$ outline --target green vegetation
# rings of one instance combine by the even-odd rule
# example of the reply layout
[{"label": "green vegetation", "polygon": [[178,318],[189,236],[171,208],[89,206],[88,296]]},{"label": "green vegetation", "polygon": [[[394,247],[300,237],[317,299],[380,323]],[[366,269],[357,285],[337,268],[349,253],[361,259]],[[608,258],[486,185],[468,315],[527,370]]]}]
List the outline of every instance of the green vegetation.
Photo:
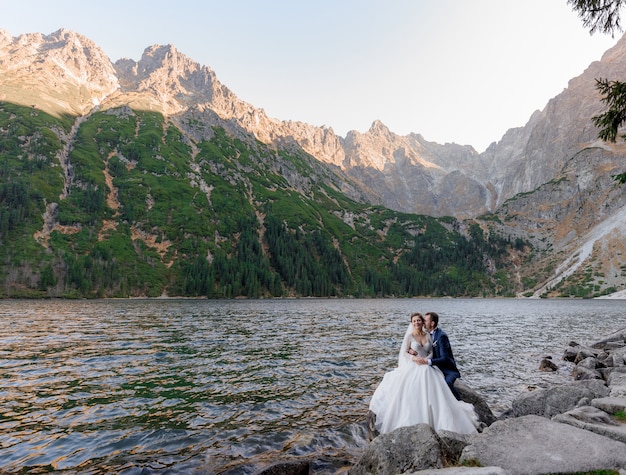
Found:
[{"label": "green vegetation", "polygon": [[[617,136],[623,129],[623,125],[626,121],[626,82],[601,78],[596,78],[596,88],[602,96],[602,100],[607,108],[604,112],[591,118],[598,131],[598,138],[605,141],[616,142]],[[597,31],[614,34],[616,30],[621,32],[621,15],[625,0],[607,0],[600,2],[596,0],[567,0],[572,8],[582,20],[584,26],[590,29],[591,34]],[[626,172],[611,176],[619,184],[626,184]],[[621,134],[619,138],[626,139],[626,134]]]},{"label": "green vegetation", "polygon": [[72,129],[73,117],[55,118],[33,109],[0,102],[0,297],[49,297],[86,298],[166,295],[217,298],[312,297],[467,296],[513,295],[513,286],[506,266],[509,253],[521,253],[527,244],[520,240],[512,241],[489,230],[494,218],[465,224],[449,217],[437,218],[407,214],[352,201],[340,192],[343,178],[301,150],[273,150],[256,141],[232,137],[223,129],[215,129],[212,140],[195,143],[158,113],[106,111],[93,114],[81,124],[65,158],[62,138]]}]

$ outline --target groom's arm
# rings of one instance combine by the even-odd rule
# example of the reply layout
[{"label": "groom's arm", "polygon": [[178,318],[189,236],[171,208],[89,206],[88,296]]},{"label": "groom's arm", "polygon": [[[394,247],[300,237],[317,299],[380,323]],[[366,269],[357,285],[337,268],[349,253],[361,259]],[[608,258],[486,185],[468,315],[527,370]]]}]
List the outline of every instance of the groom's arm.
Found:
[{"label": "groom's arm", "polygon": [[437,342],[438,348],[438,357],[434,357],[430,359],[430,364],[442,368],[454,368],[455,366],[454,360],[452,356],[452,352],[451,347],[448,336],[444,333],[442,333],[439,338]]}]

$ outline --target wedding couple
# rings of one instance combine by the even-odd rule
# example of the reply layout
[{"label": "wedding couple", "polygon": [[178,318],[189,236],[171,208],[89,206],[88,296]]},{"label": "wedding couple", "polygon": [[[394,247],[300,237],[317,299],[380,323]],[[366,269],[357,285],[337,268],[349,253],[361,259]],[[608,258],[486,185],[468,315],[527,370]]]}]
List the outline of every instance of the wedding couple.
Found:
[{"label": "wedding couple", "polygon": [[398,358],[398,367],[384,375],[383,379],[373,394],[369,408],[376,416],[375,428],[382,434],[390,432],[399,427],[427,423],[436,431],[446,430],[464,434],[475,433],[478,422],[473,406],[460,400],[460,396],[454,387],[454,381],[460,377],[446,333],[438,328],[438,316],[434,311],[424,314],[417,313],[411,314],[411,321],[405,334]]}]

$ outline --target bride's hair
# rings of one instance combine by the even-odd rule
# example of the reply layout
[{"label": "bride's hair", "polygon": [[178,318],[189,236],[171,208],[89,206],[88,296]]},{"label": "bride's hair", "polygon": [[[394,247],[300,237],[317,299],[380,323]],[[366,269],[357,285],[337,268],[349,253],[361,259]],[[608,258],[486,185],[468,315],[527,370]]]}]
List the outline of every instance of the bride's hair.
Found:
[{"label": "bride's hair", "polygon": [[419,312],[415,312],[410,315],[410,320],[411,322],[414,316],[419,316],[423,323],[423,315]]}]

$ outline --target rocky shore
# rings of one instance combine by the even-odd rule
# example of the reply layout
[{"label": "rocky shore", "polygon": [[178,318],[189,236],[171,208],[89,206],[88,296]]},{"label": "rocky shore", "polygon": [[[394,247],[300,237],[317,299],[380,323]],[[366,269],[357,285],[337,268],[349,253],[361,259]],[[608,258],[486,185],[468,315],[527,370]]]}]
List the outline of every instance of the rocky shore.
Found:
[{"label": "rocky shore", "polygon": [[[390,433],[381,435],[371,433],[372,440],[362,456],[353,467],[346,470],[347,475],[414,475],[418,474],[445,475],[454,474],[477,475],[498,474],[527,475],[561,473],[584,473],[589,472],[626,475],[626,420],[615,415],[626,411],[626,327],[588,345],[570,342],[563,353],[563,359],[575,363],[571,383],[530,391],[519,396],[513,401],[511,409],[497,418],[493,414],[481,396],[460,380],[456,385],[464,400],[473,403],[481,423],[478,434],[466,436],[446,431],[436,432],[426,424],[400,428]],[[309,464],[302,463],[273,466],[260,473],[264,475],[288,475],[309,473]],[[554,371],[558,367],[546,357],[537,370]],[[373,427],[371,419],[367,426]]]}]

